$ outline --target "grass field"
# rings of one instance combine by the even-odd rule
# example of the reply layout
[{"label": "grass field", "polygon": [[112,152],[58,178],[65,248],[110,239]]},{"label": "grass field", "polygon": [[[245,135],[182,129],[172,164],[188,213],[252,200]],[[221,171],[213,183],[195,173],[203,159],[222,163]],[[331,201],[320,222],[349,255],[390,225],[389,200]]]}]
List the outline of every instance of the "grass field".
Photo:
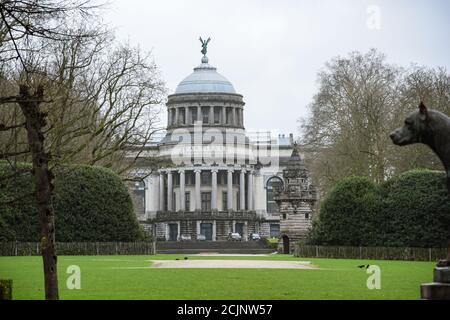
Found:
[{"label": "grass field", "polygon": [[[303,260],[310,261],[321,269],[315,270],[278,269],[144,269],[125,269],[129,267],[146,267],[150,265],[149,260],[176,259],[185,257],[178,255],[157,255],[153,256],[59,256],[58,264],[60,295],[61,299],[419,299],[419,283],[432,281],[433,262],[384,261],[331,259],[315,259],[297,258],[286,255],[279,255],[243,257],[211,257],[188,255],[189,259]],[[13,279],[13,299],[44,299],[43,287],[42,258],[34,257],[0,257],[0,279]],[[356,268],[361,264],[377,264],[381,269],[381,289],[368,290],[365,282],[369,276],[364,269]],[[81,270],[81,290],[69,290],[66,286],[66,270],[69,265],[78,265]]]}]

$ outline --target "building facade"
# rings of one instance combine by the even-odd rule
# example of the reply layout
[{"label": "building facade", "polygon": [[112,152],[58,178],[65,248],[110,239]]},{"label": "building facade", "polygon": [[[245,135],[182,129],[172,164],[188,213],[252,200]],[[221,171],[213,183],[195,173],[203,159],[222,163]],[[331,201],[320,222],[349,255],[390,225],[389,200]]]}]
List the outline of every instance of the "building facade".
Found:
[{"label": "building facade", "polygon": [[[137,161],[136,174],[144,176],[143,182],[134,184],[132,192],[140,223],[160,241],[201,240],[217,241],[226,240],[231,232],[241,234],[243,240],[247,240],[250,233],[257,233],[262,237],[280,237],[280,214],[278,205],[274,198],[275,190],[284,184],[283,170],[290,161],[293,150],[293,137],[271,132],[246,132],[244,125],[244,111],[245,103],[242,95],[236,92],[233,85],[212,66],[205,53],[198,67],[178,85],[174,93],[168,96],[167,103],[168,120],[166,132],[154,140],[139,157],[142,161]],[[158,167],[146,164],[146,158],[158,159]],[[304,216],[306,226],[311,225],[312,211]],[[311,185],[310,179],[306,177],[305,186]]]}]

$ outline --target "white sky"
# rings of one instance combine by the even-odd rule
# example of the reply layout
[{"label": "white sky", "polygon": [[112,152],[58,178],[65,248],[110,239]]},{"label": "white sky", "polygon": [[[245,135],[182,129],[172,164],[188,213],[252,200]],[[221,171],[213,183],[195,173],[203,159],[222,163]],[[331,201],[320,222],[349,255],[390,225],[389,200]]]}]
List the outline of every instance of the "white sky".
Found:
[{"label": "white sky", "polygon": [[[174,91],[178,83],[198,66],[201,58],[199,36],[212,39],[208,46],[209,63],[232,82],[237,92],[245,97],[244,121],[247,130],[270,129],[298,135],[298,118],[307,115],[307,106],[317,90],[316,75],[326,62],[338,55],[342,56],[354,50],[365,51],[374,47],[387,54],[388,62],[406,66],[413,63],[430,66],[444,66],[450,70],[450,1],[402,0],[369,1],[363,0],[311,0],[307,1],[231,0],[112,0],[105,21],[116,29],[119,39],[127,40],[147,51],[151,50],[170,93]],[[379,29],[367,27],[376,15],[371,9],[374,4],[380,10]],[[162,120],[166,121],[165,113]]]}]

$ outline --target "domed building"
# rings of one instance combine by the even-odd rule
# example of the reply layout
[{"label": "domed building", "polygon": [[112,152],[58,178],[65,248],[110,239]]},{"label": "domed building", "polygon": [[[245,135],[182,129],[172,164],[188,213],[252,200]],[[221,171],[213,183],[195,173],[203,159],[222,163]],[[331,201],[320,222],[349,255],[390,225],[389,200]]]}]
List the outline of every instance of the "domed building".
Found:
[{"label": "domed building", "polygon": [[[226,241],[231,233],[239,233],[245,241],[249,239],[249,235],[256,233],[263,237],[280,237],[280,219],[284,219],[280,213],[274,195],[276,188],[283,188],[283,170],[289,161],[301,161],[297,153],[293,153],[298,159],[291,160],[294,146],[292,134],[288,135],[276,134],[272,132],[246,132],[244,125],[244,111],[245,103],[241,94],[237,93],[232,83],[210,64],[204,48],[201,64],[194,68],[192,73],[179,83],[174,93],[168,96],[167,103],[168,122],[165,134],[149,145],[143,158],[147,156],[158,159],[158,168],[145,167],[143,160],[137,170],[146,176],[143,183],[136,185],[133,191],[139,213],[138,218],[151,233],[160,241]],[[305,230],[310,226],[312,215],[312,208],[305,211],[303,215]],[[308,178],[303,183],[305,190],[309,188],[310,182]]]}]

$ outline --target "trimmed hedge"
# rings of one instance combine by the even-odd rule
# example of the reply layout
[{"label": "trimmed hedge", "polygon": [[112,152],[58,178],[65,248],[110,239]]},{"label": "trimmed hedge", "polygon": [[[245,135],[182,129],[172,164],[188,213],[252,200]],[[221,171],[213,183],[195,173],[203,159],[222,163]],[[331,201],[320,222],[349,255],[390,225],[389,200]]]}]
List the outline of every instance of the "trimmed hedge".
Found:
[{"label": "trimmed hedge", "polygon": [[[54,199],[56,234],[56,240],[62,242],[85,241],[134,241],[143,239],[143,235],[133,209],[131,198],[126,187],[118,175],[106,168],[91,166],[77,165],[75,166],[64,166],[54,170]],[[3,179],[0,185],[1,190],[0,195],[0,241],[39,241],[39,228],[31,174],[26,173],[9,179]],[[9,164],[2,162],[0,166],[0,177],[6,177],[12,175],[12,170]],[[18,169],[31,169],[30,164],[19,164]],[[12,201],[19,198],[19,201]]]},{"label": "trimmed hedge", "polygon": [[362,177],[351,177],[341,180],[331,191],[322,203],[318,220],[314,220],[308,243],[324,245],[355,246],[394,246],[417,247],[446,247],[450,234],[450,203],[444,181],[445,176],[444,172],[425,170],[413,170],[397,176],[378,186],[372,183],[369,179]]},{"label": "trimmed hedge", "polygon": [[450,240],[450,200],[448,198],[444,172],[425,170],[414,170],[402,174],[389,180],[381,185],[379,191],[383,209],[377,222],[380,230],[381,241],[389,246],[401,246],[405,244],[409,246],[415,246],[446,247],[448,238]]},{"label": "trimmed hedge", "polygon": [[365,177],[357,177],[353,176],[344,179],[338,183],[330,192],[326,198],[321,204],[319,219],[313,222],[313,234],[315,242],[328,245],[358,246],[363,245],[365,235],[371,225],[367,223],[368,217],[367,204],[373,198],[377,188],[375,184]]}]

